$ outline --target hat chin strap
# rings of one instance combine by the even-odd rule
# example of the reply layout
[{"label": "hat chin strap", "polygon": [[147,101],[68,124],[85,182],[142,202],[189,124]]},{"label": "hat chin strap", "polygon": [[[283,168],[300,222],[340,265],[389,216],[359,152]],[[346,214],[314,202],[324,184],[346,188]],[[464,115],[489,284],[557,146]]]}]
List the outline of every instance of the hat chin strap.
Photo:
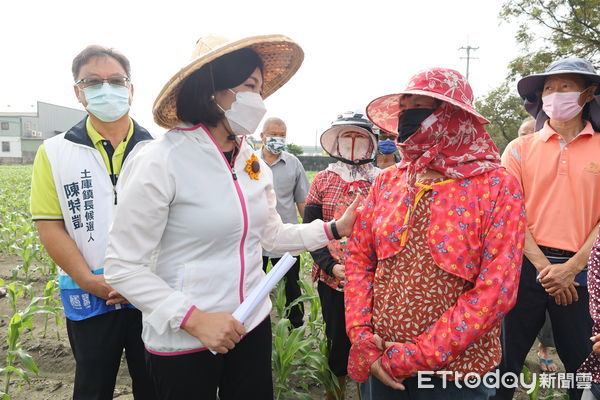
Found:
[{"label": "hat chin strap", "polygon": [[[338,155],[332,155],[329,151],[325,150],[331,157],[343,162],[343,163],[351,165],[362,165],[367,164],[374,161],[374,157],[373,157],[366,159],[354,161],[350,159],[348,159]],[[354,158],[354,154],[355,142],[356,138],[352,138],[352,145],[350,153],[351,157]],[[342,153],[339,148],[340,147],[339,140],[340,140],[338,137],[337,144],[337,153],[340,154]]]},{"label": "hat chin strap", "polygon": [[330,154],[331,157],[336,159],[346,164],[353,165],[362,165],[370,163],[374,161],[374,158],[365,159],[356,161],[354,161],[338,156],[334,156]]}]

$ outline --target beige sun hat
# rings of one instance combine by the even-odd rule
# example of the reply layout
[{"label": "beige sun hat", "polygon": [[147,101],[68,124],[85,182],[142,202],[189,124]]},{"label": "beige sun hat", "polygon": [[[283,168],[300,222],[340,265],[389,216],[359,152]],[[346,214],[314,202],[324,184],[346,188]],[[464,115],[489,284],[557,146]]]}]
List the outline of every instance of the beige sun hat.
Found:
[{"label": "beige sun hat", "polygon": [[177,116],[176,101],[183,82],[193,73],[208,63],[222,56],[244,48],[249,48],[255,51],[263,62],[263,86],[262,97],[266,98],[286,83],[298,70],[304,58],[304,53],[300,46],[289,38],[282,35],[266,35],[249,37],[237,40],[231,40],[223,37],[212,35],[208,35],[199,39],[196,43],[190,62],[178,72],[166,83],[154,102],[153,109],[154,120],[159,125],[168,129],[181,123]]}]

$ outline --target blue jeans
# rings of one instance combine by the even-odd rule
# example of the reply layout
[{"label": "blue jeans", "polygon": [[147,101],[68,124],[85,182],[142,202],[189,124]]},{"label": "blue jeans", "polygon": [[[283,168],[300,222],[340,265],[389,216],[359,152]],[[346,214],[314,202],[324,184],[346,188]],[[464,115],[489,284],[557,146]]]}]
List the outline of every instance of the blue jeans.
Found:
[{"label": "blue jeans", "polygon": [[370,376],[367,382],[360,384],[361,400],[446,400],[450,399],[455,400],[486,400],[495,393],[495,389],[489,388],[482,384],[474,388],[468,388],[461,382],[462,388],[458,388],[454,381],[446,380],[445,389],[443,386],[443,379],[433,376],[425,383],[434,388],[418,388],[418,377],[407,378],[402,382],[406,389],[403,391],[394,389],[382,383],[375,376]]}]

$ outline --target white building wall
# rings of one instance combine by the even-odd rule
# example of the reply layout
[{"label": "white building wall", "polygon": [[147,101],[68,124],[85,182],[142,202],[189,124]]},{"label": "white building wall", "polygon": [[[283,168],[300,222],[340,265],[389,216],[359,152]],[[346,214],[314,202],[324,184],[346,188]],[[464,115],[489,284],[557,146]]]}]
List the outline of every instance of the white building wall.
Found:
[{"label": "white building wall", "polygon": [[[0,139],[0,158],[22,158],[21,141],[20,137],[12,137],[2,136]],[[9,151],[4,151],[6,142],[8,141]]]},{"label": "white building wall", "polygon": [[38,129],[41,131],[43,140],[44,139],[50,138],[69,129],[83,119],[87,114],[84,109],[79,110],[42,102],[37,102],[38,118]]}]

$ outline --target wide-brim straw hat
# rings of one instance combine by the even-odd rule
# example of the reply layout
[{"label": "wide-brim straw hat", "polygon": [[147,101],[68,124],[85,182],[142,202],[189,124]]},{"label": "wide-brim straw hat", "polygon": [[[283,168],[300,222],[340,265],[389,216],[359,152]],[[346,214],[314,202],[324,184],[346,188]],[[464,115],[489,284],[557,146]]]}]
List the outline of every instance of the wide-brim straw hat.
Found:
[{"label": "wide-brim straw hat", "polygon": [[164,86],[154,102],[153,109],[154,120],[159,125],[168,129],[181,123],[177,116],[176,103],[178,95],[183,83],[191,74],[217,58],[244,48],[249,48],[255,51],[262,61],[263,65],[262,75],[263,79],[262,97],[266,98],[272,94],[281,87],[294,75],[301,65],[304,58],[304,53],[300,46],[289,38],[283,35],[275,34],[249,37],[236,40],[231,40],[224,37],[212,35],[204,36],[197,41],[190,62],[176,73]]},{"label": "wide-brim straw hat", "polygon": [[465,77],[456,70],[445,68],[430,68],[413,76],[404,90],[391,94],[379,97],[369,103],[366,109],[368,118],[377,126],[387,132],[398,135],[398,120],[400,112],[400,98],[404,95],[421,95],[431,97],[451,104],[471,114],[482,124],[489,124],[488,120],[473,107],[474,98],[472,89]]}]

